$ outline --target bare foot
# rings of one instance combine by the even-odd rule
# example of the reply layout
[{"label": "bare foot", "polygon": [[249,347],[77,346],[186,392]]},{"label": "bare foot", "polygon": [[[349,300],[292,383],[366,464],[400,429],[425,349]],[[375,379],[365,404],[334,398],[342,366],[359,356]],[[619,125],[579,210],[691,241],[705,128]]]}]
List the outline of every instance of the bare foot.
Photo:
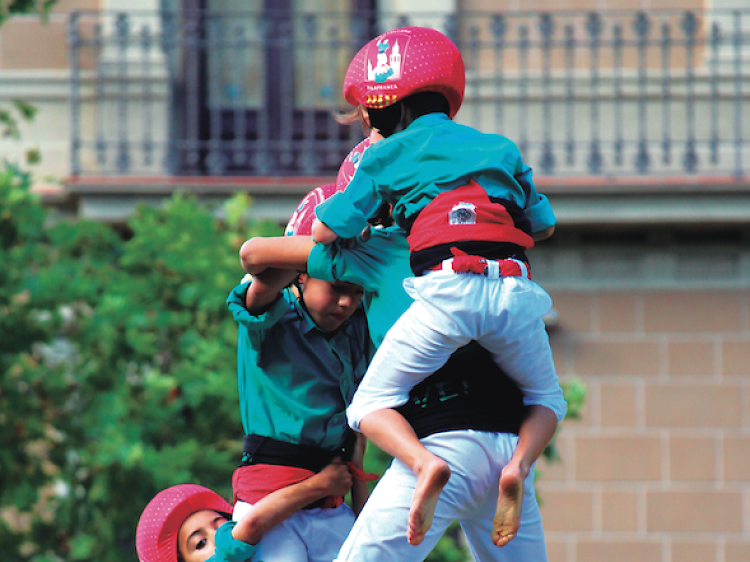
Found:
[{"label": "bare foot", "polygon": [[417,476],[417,484],[412,498],[408,524],[407,539],[410,544],[417,545],[421,543],[431,525],[437,501],[440,493],[452,474],[449,467],[441,458],[435,457],[432,461],[421,469]]},{"label": "bare foot", "polygon": [[508,465],[503,470],[500,478],[498,503],[493,523],[492,542],[497,546],[503,546],[515,537],[520,525],[520,520],[523,496],[523,486],[524,478],[519,467]]}]

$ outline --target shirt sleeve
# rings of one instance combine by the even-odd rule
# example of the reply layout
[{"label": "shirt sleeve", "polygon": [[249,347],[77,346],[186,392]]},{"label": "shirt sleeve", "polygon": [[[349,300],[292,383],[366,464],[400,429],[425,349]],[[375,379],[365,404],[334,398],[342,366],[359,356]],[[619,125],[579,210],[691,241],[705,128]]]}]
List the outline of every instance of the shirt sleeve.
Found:
[{"label": "shirt sleeve", "polygon": [[342,238],[352,238],[358,236],[367,225],[367,221],[377,213],[383,201],[373,177],[375,173],[382,173],[382,168],[375,153],[375,147],[371,147],[363,153],[362,160],[345,191],[337,193],[316,207],[316,217]]},{"label": "shirt sleeve", "polygon": [[527,197],[527,201],[524,210],[524,214],[530,223],[532,233],[538,232],[546,229],[556,224],[556,218],[547,197],[537,193],[532,180],[532,169],[524,165],[521,171],[514,176],[523,189]]},{"label": "shirt sleeve", "polygon": [[232,533],[237,523],[236,521],[228,521],[219,527],[216,532],[214,539],[216,548],[214,554],[207,560],[211,562],[244,562],[249,561],[255,552],[257,547],[233,538]]},{"label": "shirt sleeve", "polygon": [[367,292],[377,292],[377,271],[373,268],[373,264],[366,251],[367,243],[358,242],[352,250],[342,248],[340,244],[336,243],[329,245],[317,244],[309,254],[307,266],[308,272],[311,277],[331,282],[342,281],[353,283],[362,287]]},{"label": "shirt sleeve", "polygon": [[556,223],[556,218],[549,202],[546,196],[538,194],[538,202],[530,206],[524,211],[531,224],[531,228],[532,232],[539,232],[555,225]]},{"label": "shirt sleeve", "polygon": [[246,306],[246,297],[247,291],[252,281],[241,284],[234,288],[230,293],[226,301],[227,305],[235,320],[248,329],[252,331],[266,330],[272,327],[282,318],[288,307],[286,300],[281,292],[275,301],[262,313],[255,315],[250,313]]}]

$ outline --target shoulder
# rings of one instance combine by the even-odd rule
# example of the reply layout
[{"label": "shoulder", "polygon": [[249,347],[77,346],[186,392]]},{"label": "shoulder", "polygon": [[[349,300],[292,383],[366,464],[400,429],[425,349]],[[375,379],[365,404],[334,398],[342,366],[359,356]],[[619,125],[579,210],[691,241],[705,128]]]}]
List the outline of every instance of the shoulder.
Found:
[{"label": "shoulder", "polygon": [[366,168],[374,163],[388,161],[392,158],[393,154],[400,150],[402,146],[404,137],[396,134],[386,138],[382,139],[368,148],[363,154],[361,162],[358,171],[364,167]]},{"label": "shoulder", "polygon": [[441,128],[446,131],[464,136],[468,138],[472,138],[495,147],[505,147],[509,149],[518,150],[514,141],[502,135],[495,133],[488,133],[467,125],[462,124],[449,120],[441,122]]},{"label": "shoulder", "polygon": [[247,282],[234,288],[227,299],[227,305],[235,320],[249,329],[256,330],[263,330],[268,329],[277,324],[293,320],[299,316],[297,312],[298,303],[288,288],[282,289],[276,299],[260,313],[253,313],[248,310],[245,299],[246,294],[251,282]]}]

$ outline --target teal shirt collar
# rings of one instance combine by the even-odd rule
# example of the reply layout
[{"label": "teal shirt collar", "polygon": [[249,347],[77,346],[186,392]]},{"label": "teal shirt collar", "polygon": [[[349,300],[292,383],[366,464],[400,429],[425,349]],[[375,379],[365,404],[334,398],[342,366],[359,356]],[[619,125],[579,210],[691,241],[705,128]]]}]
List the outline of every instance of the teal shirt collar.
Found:
[{"label": "teal shirt collar", "polygon": [[421,116],[416,119],[408,126],[406,130],[414,128],[416,129],[423,128],[429,128],[437,126],[442,122],[451,121],[451,120],[446,114],[437,112],[438,113],[431,113]]},{"label": "teal shirt collar", "polygon": [[267,436],[284,441],[319,447],[332,451],[342,443],[347,431],[345,408],[350,402],[357,384],[365,372],[369,355],[369,338],[362,306],[334,333],[324,332],[315,324],[290,290],[284,290],[281,297],[267,310],[258,315],[249,314],[245,305],[246,284],[235,287],[226,302],[235,319],[239,322],[238,345],[238,379],[241,416],[245,432]]}]

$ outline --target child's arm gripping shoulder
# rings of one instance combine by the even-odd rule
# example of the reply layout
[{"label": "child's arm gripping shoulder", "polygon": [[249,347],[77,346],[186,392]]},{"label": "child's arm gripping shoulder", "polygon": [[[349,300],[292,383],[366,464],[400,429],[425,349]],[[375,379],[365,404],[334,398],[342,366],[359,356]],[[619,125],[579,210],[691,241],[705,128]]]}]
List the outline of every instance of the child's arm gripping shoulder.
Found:
[{"label": "child's arm gripping shoulder", "polygon": [[248,288],[245,299],[245,305],[249,313],[253,315],[261,314],[265,311],[279,298],[280,292],[283,288],[289,285],[297,276],[297,272],[292,270],[272,269],[268,269],[253,277],[253,280]]},{"label": "child's arm gripping shoulder", "polygon": [[315,244],[310,236],[287,236],[285,237],[255,237],[246,241],[240,249],[240,259],[244,270],[251,274],[256,275],[272,268],[305,271],[308,254]]},{"label": "child's arm gripping shoulder", "polygon": [[[364,164],[364,159],[345,191],[336,193],[321,203],[316,208],[316,218],[340,238],[354,238],[360,235],[368,225],[368,220],[376,215],[382,204],[383,200],[372,178],[362,172]],[[321,240],[313,229],[313,237],[317,242],[326,243],[322,238]]]}]

